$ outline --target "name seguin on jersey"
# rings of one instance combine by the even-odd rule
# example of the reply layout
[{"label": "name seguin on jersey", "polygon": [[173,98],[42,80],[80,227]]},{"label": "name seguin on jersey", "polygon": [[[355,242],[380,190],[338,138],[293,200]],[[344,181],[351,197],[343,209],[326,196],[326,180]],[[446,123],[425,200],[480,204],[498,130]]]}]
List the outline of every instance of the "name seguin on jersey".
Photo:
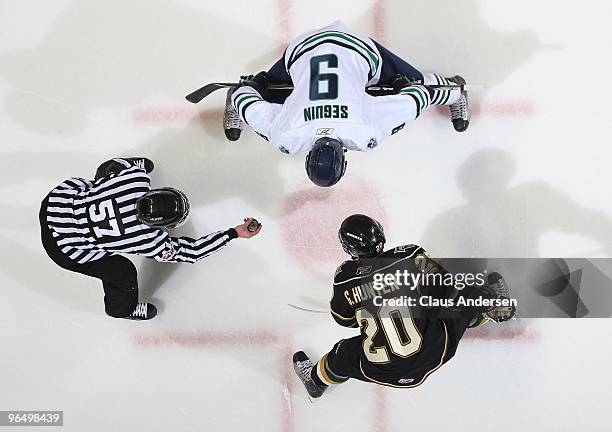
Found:
[{"label": "name seguin on jersey", "polygon": [[321,105],[317,106],[309,107],[304,108],[304,121],[306,122],[312,120],[325,118],[324,119],[334,118],[335,119],[344,119],[348,118],[349,111],[348,106],[344,105]]}]

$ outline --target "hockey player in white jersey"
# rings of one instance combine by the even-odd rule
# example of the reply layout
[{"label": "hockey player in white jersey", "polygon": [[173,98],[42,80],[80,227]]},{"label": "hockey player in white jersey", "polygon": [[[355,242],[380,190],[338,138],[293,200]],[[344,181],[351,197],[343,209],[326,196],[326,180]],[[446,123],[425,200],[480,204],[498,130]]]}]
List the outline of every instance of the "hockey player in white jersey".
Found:
[{"label": "hockey player in white jersey", "polygon": [[[233,120],[234,135],[228,134],[228,138],[235,139],[239,136],[240,120],[248,124],[261,136],[285,154],[307,153],[306,166],[308,177],[318,186],[327,187],[336,184],[345,173],[346,163],[344,153],[348,150],[367,151],[376,147],[386,138],[401,130],[408,121],[416,120],[430,105],[449,105],[454,128],[460,132],[467,130],[470,118],[467,96],[463,88],[465,81],[459,75],[449,79],[435,74],[423,74],[403,60],[371,39],[350,30],[344,23],[337,21],[326,27],[305,32],[289,44],[282,59],[268,71],[246,79],[241,87],[231,91],[230,106],[226,107],[226,119]],[[270,83],[293,84],[293,91],[285,99],[267,90]],[[367,86],[393,86],[395,94],[372,96],[365,92]],[[427,85],[458,85],[458,88],[428,88]]]}]

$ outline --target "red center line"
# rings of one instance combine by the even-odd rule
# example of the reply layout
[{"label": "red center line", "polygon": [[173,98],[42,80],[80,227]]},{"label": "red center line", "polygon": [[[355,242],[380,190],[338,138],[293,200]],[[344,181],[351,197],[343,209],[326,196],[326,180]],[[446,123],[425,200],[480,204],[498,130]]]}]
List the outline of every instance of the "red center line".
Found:
[{"label": "red center line", "polygon": [[[148,334],[138,334],[133,339],[135,344],[144,347],[175,346],[227,348],[249,346],[258,348],[267,347],[275,347],[278,351],[278,366],[280,378],[279,413],[279,428],[281,432],[294,432],[297,421],[294,414],[291,396],[294,390],[294,375],[292,365],[293,342],[289,335],[282,336],[274,332],[266,331],[232,331],[222,332],[190,330],[190,331],[177,330],[167,332]],[[468,340],[509,340],[525,342],[537,342],[540,338],[540,334],[535,330],[519,322],[513,322],[503,326],[498,326],[491,324],[467,331],[463,339]],[[372,428],[373,432],[385,432],[389,430],[389,413],[386,387],[372,384],[374,388],[374,403],[375,411]],[[350,398],[349,392],[346,398]]]},{"label": "red center line", "polygon": [[382,44],[386,43],[385,22],[385,0],[373,0],[372,7],[373,27],[374,39],[378,42]]},{"label": "red center line", "polygon": [[295,428],[291,395],[293,394],[293,379],[294,372],[292,366],[292,362],[293,346],[291,336],[284,336],[280,346],[281,350],[281,356],[280,354],[281,363],[279,367],[282,375],[281,386],[280,426],[282,432],[293,432]]},{"label": "red center line", "polygon": [[151,106],[144,106],[134,109],[131,114],[133,122],[139,124],[157,124],[184,123],[196,120],[203,122],[222,118],[224,112],[224,108],[216,108],[199,110],[193,107],[184,105],[185,104],[174,104]]},{"label": "red center line", "polygon": [[[386,432],[387,428],[387,409],[386,404],[385,389],[383,386],[377,385],[374,393],[375,395],[375,399],[374,403],[376,412],[374,418],[373,430],[376,432]],[[377,41],[382,44],[386,43],[385,24],[385,0],[373,0],[372,7],[372,11],[374,38]]]},{"label": "red center line", "polygon": [[386,392],[386,388],[381,385],[376,385],[375,392],[375,408],[376,412],[374,418],[374,423],[373,427],[375,432],[386,432],[388,429],[388,414]]},{"label": "red center line", "polygon": [[520,341],[526,343],[532,343],[537,342],[541,339],[540,334],[537,330],[526,325],[518,321],[509,321],[511,322],[501,324],[487,323],[481,326],[467,330],[462,339],[468,341],[482,340],[491,341],[500,341],[511,340],[514,342]]},{"label": "red center line", "polygon": [[[186,123],[194,121],[205,122],[221,119],[223,115],[223,108],[214,108],[198,110],[194,108],[184,106],[183,104],[167,104],[169,105],[143,106],[134,109],[131,113],[131,118],[134,123],[142,125],[165,124]],[[535,109],[531,101],[525,100],[499,100],[481,103],[477,102],[471,103],[472,115],[479,117],[522,118],[533,116]],[[448,118],[448,106],[436,106],[430,108],[426,116],[432,115],[438,117]]]},{"label": "red center line", "polygon": [[292,14],[292,0],[276,0],[277,18],[279,25],[279,34],[280,38],[279,43],[279,51],[283,52],[290,41],[292,34],[293,19]]},{"label": "red center line", "polygon": [[172,345],[196,347],[238,347],[251,346],[259,348],[263,347],[276,346],[279,353],[280,389],[279,424],[281,432],[294,432],[295,428],[292,405],[293,379],[292,357],[293,345],[290,336],[280,336],[276,333],[264,331],[248,332],[235,331],[223,332],[199,331],[171,331],[157,334],[139,334],[134,337],[134,343],[139,346],[148,347],[168,346]]},{"label": "red center line", "polygon": [[[526,100],[518,100],[514,101],[508,100],[506,101],[478,102],[470,103],[472,114],[477,116],[498,117],[528,117],[534,114],[535,109],[532,103]],[[448,117],[448,106],[436,106],[431,109],[435,114],[444,117]]]},{"label": "red center line", "polygon": [[[281,342],[281,350],[279,370],[281,371],[281,384],[280,407],[280,428],[281,432],[293,432],[295,429],[295,420],[293,414],[291,396],[293,387],[292,386],[293,373],[292,362],[292,341],[290,337],[286,335]],[[293,34],[293,19],[292,0],[276,0],[277,17],[279,25],[279,33],[280,37],[278,51],[281,55],[288,45]]]},{"label": "red center line", "polygon": [[280,337],[274,333],[266,332],[228,332],[222,333],[218,332],[186,331],[175,331],[164,333],[151,335],[147,334],[143,334],[135,336],[135,344],[143,346],[176,345],[183,346],[229,346],[252,345],[267,345],[279,343]]}]

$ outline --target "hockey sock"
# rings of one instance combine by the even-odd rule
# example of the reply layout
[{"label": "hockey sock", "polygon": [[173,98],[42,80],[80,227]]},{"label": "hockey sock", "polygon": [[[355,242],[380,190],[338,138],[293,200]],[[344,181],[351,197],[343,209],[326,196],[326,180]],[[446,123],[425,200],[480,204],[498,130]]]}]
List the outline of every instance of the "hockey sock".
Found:
[{"label": "hockey sock", "polygon": [[332,371],[327,360],[327,353],[321,359],[313,368],[311,375],[316,383],[328,386],[328,385],[339,384],[346,382],[350,377],[342,376],[337,374]]},{"label": "hockey sock", "polygon": [[311,373],[311,379],[318,385],[327,387],[327,384],[322,381],[319,377],[317,373],[318,363],[312,368]]},{"label": "hockey sock", "polygon": [[[461,91],[458,87],[457,89],[430,89],[431,101],[431,105],[450,105],[457,102],[461,95]],[[449,85],[456,84],[448,79],[436,74],[431,73],[423,74],[425,86],[430,85]]]}]

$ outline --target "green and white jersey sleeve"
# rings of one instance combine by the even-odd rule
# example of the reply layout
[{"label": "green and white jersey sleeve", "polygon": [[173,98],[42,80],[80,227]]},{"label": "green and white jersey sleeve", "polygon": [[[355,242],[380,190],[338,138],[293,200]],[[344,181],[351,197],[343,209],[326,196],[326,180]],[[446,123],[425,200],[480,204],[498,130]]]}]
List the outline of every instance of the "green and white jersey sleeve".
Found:
[{"label": "green and white jersey sleeve", "polygon": [[271,129],[275,123],[276,118],[284,105],[270,103],[264,100],[258,92],[251,87],[245,86],[236,90],[232,96],[232,104],[239,114],[241,119],[255,130],[255,132],[267,140],[270,140]]},{"label": "green and white jersey sleeve", "polygon": [[401,90],[399,94],[393,95],[373,97],[371,99],[372,118],[374,128],[378,131],[381,136],[386,137],[393,135],[402,129],[407,122],[417,119],[431,104],[431,100],[430,95],[426,88],[420,85],[412,85]]}]

